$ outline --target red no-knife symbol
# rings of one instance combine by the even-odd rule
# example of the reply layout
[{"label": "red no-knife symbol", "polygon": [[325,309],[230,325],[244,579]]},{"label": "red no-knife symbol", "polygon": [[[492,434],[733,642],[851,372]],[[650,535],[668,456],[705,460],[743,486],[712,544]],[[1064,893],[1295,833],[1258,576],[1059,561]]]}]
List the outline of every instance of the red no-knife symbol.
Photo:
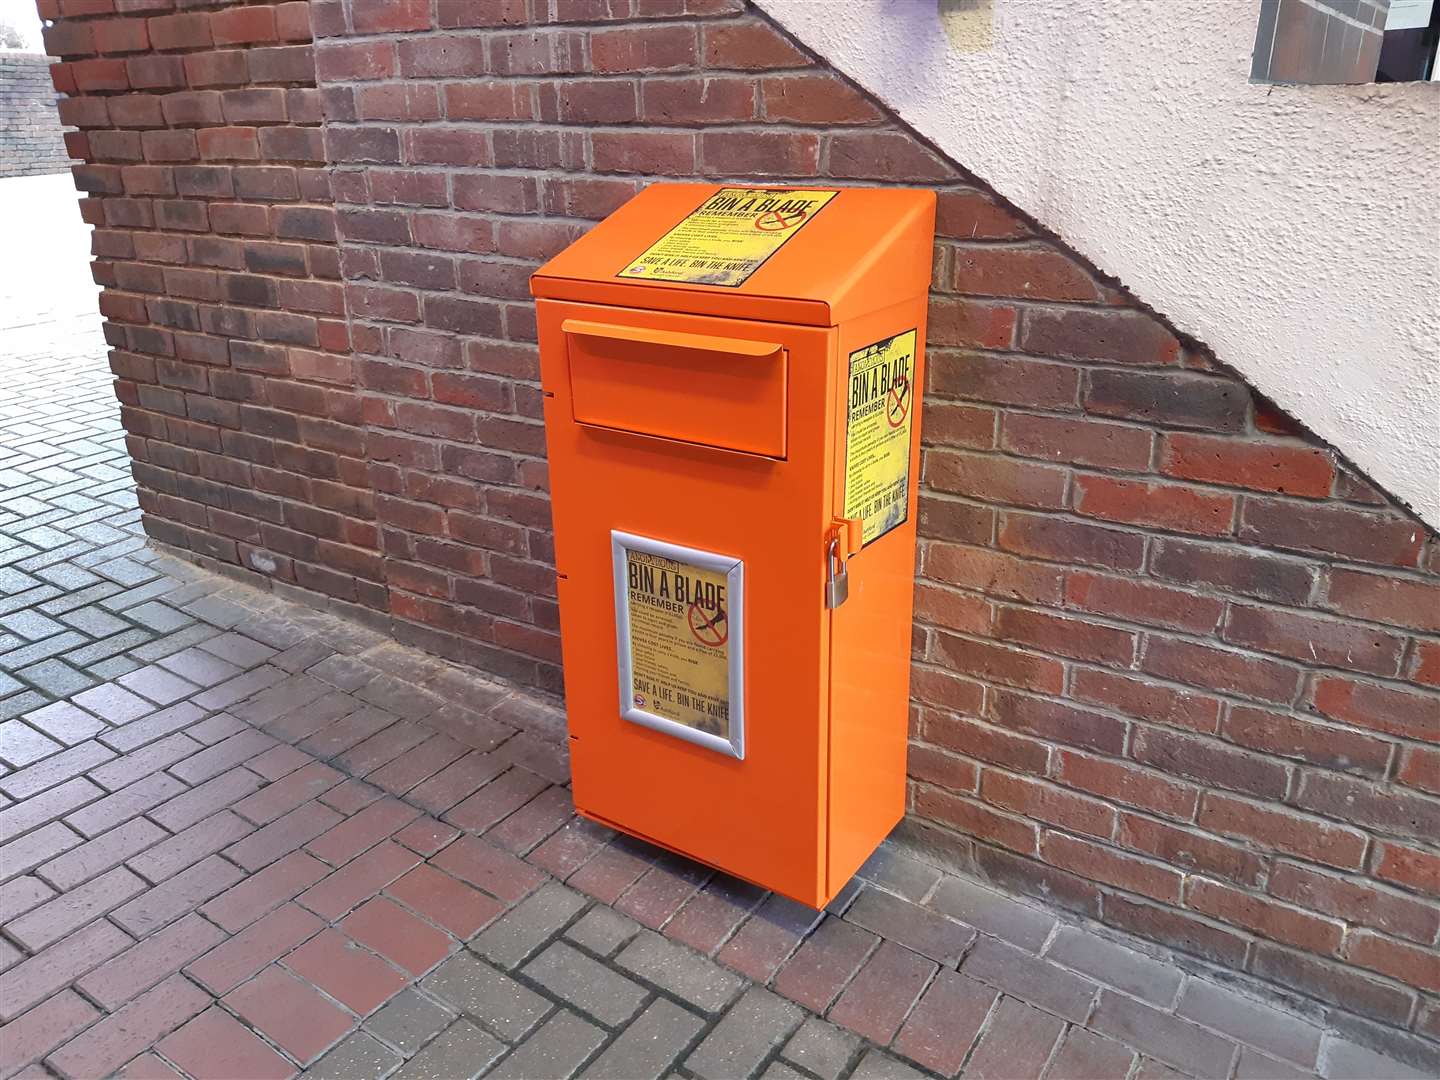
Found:
[{"label": "red no-knife symbol", "polygon": [[755,229],[763,231],[779,231],[802,222],[805,218],[806,214],[803,209],[786,216],[776,211],[770,211],[759,216],[754,223]]},{"label": "red no-knife symbol", "polygon": [[709,615],[697,602],[692,602],[688,611],[688,621],[693,636],[703,645],[714,648],[724,645],[728,639],[728,618],[724,607],[717,608],[713,615]]},{"label": "red no-knife symbol", "polygon": [[887,396],[886,415],[888,424],[892,428],[898,428],[903,424],[910,408],[911,398],[908,380],[903,378],[892,388]]}]

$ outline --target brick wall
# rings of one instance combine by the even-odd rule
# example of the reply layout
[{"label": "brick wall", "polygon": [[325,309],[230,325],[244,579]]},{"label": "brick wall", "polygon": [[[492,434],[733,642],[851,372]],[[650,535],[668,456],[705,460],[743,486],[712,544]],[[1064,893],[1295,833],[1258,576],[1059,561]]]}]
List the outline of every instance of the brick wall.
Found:
[{"label": "brick wall", "polygon": [[0,51],[0,178],[58,173],[68,171],[69,163],[56,105],[56,93],[49,74],[50,59],[46,56]]},{"label": "brick wall", "polygon": [[[314,326],[335,353],[274,335],[274,308],[242,298],[249,322],[209,364],[140,356],[134,338],[214,342],[217,334],[156,329],[133,284],[107,295],[137,463],[155,536],[386,612],[398,634],[429,649],[553,689],[560,681],[530,271],[651,179],[684,178],[926,184],[941,191],[929,357],[913,697],[909,836],[1001,884],[1295,990],[1359,1033],[1440,1030],[1440,542],[1205,355],[923,143],[736,0],[320,0],[310,4],[352,349],[347,361],[331,275],[334,248],[295,243],[314,279],[280,277],[262,254],[260,280],[314,290],[331,305]],[[264,201],[208,195],[202,206],[262,208],[265,239],[229,227],[183,241],[240,252],[269,252],[295,195]],[[105,181],[119,190],[86,211],[152,204],[124,181],[135,164]],[[106,243],[134,244],[150,231],[105,230]],[[214,474],[196,488],[178,453]],[[321,200],[322,178],[302,166],[294,174]],[[236,361],[258,347],[268,359],[260,371]],[[162,381],[172,365],[202,386]],[[256,165],[219,165],[236,183]]]},{"label": "brick wall", "polygon": [[[148,532],[161,541],[315,590],[377,607],[385,606],[361,421],[362,399],[355,393],[322,135],[306,2],[211,6],[187,0],[125,0],[116,16],[112,0],[62,0],[85,17],[64,18],[44,32],[48,51],[65,59],[53,71],[63,120],[79,129],[70,140],[85,219],[94,225],[95,268],[116,383]],[[55,18],[58,0],[40,0],[42,16]]]}]

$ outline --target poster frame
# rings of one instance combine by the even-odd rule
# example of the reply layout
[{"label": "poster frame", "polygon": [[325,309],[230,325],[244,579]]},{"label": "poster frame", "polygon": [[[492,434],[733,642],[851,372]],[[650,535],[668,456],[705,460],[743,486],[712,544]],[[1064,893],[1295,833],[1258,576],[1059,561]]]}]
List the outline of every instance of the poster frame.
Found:
[{"label": "poster frame", "polygon": [[[611,533],[617,644],[619,705],[621,718],[742,761],[745,756],[744,663],[744,560],[613,529]],[[728,619],[730,628],[728,664],[729,738],[703,732],[634,705],[633,660],[630,644],[630,619],[626,551],[636,551],[682,562],[727,575]]]}]

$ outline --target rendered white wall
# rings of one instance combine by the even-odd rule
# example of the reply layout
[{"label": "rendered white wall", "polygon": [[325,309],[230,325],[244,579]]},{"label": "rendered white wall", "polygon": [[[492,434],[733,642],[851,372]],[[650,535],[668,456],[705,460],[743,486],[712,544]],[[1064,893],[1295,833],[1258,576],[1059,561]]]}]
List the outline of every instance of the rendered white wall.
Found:
[{"label": "rendered white wall", "polygon": [[1341,451],[1433,526],[1440,527],[1440,84],[1307,87],[1252,85],[1247,79],[1259,5],[1253,0],[997,0],[943,19],[934,0],[756,0],[788,31],[889,105],[907,122],[1166,316]]}]

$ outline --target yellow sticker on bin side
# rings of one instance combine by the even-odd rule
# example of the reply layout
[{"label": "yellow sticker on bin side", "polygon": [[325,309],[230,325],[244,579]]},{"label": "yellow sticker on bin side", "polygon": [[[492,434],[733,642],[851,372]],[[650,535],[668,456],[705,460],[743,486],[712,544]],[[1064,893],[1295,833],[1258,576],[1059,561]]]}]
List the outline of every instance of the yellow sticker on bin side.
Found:
[{"label": "yellow sticker on bin side", "polygon": [[743,284],[755,271],[837,194],[837,190],[750,188],[722,188],[619,272],[618,277],[733,287]]},{"label": "yellow sticker on bin side", "polygon": [[918,393],[914,383],[917,334],[913,329],[852,352],[849,357],[849,388],[846,434],[844,517],[862,519],[862,544],[868,544],[907,520],[912,428]]},{"label": "yellow sticker on bin side", "polygon": [[631,664],[631,694],[634,707],[683,726],[730,739],[730,653],[731,635],[728,573],[641,551],[627,549],[625,572]]}]

